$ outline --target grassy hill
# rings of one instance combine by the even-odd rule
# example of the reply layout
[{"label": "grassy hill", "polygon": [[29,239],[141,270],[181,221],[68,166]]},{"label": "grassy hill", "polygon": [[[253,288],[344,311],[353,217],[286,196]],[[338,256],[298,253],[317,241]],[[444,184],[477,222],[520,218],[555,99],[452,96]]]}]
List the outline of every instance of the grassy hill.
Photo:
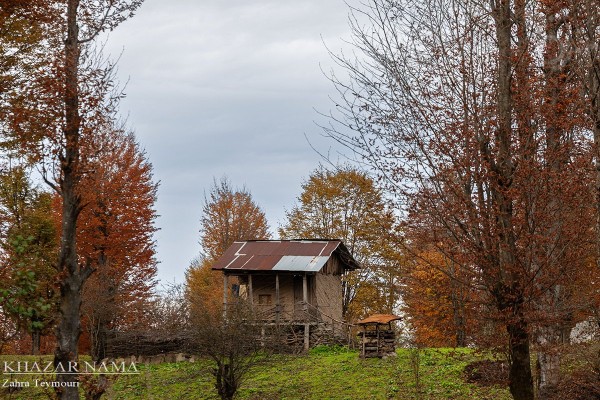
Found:
[{"label": "grassy hill", "polygon": [[[463,371],[466,365],[482,358],[468,349],[429,349],[420,351],[418,357],[415,350],[399,349],[398,356],[386,359],[359,359],[357,352],[341,348],[319,347],[304,356],[287,356],[279,355],[270,357],[254,367],[238,392],[238,399],[272,400],[279,399],[425,399],[485,399],[502,400],[511,398],[506,387],[481,387],[464,382]],[[213,388],[213,378],[210,372],[210,364],[206,359],[193,363],[169,363],[154,365],[138,365],[139,375],[121,376],[113,382],[112,386],[103,398],[110,399],[152,399],[156,400],[173,399],[219,399]],[[4,388],[0,398],[20,400],[49,399],[42,388],[25,387],[10,395]],[[11,359],[24,359],[16,356],[0,356],[0,361]],[[416,383],[417,372],[419,377],[420,397]],[[2,375],[3,382],[10,377]]]}]

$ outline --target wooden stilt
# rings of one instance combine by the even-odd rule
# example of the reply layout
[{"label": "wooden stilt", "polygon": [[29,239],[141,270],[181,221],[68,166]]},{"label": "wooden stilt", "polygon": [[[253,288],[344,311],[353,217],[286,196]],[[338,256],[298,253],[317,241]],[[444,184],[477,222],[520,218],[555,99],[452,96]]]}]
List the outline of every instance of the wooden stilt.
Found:
[{"label": "wooden stilt", "polygon": [[251,309],[253,309],[253,278],[252,274],[249,274],[248,277],[248,298]]},{"label": "wooden stilt", "polygon": [[223,314],[225,318],[227,314],[228,292],[228,284],[229,278],[227,274],[224,274],[223,279],[224,284],[223,299]]},{"label": "wooden stilt", "polygon": [[303,310],[305,314],[304,318],[308,318],[308,292],[307,277],[306,273],[304,273],[303,278]]},{"label": "wooden stilt", "polygon": [[275,294],[276,300],[275,298],[276,310],[276,322],[277,326],[279,326],[280,318],[280,291],[279,278],[279,274],[275,274]]},{"label": "wooden stilt", "polygon": [[309,350],[310,346],[310,325],[309,323],[305,323],[304,326],[304,350],[307,351]]},{"label": "wooden stilt", "polygon": [[304,329],[304,351],[308,351],[310,347],[310,328],[308,310],[308,293],[307,276],[306,271],[303,275],[303,312],[305,320]]}]

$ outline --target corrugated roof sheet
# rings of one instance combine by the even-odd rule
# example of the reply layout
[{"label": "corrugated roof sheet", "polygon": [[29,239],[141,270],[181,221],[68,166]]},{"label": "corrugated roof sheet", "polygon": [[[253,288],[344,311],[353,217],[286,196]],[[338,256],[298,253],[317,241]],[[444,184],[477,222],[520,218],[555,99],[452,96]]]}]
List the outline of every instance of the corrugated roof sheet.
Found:
[{"label": "corrugated roof sheet", "polygon": [[277,263],[272,269],[274,270],[293,271],[305,271],[316,272],[320,270],[326,263],[329,258],[328,256],[282,256],[280,260]]},{"label": "corrugated roof sheet", "polygon": [[387,324],[392,321],[402,319],[401,317],[391,314],[375,314],[357,322],[358,325],[375,324]]},{"label": "corrugated roof sheet", "polygon": [[344,245],[340,240],[277,240],[275,241],[244,241],[234,242],[217,261],[212,268],[216,270],[249,270],[256,271],[265,270],[288,271],[317,272],[324,266],[333,253],[337,250],[346,269],[354,269],[359,267]]}]

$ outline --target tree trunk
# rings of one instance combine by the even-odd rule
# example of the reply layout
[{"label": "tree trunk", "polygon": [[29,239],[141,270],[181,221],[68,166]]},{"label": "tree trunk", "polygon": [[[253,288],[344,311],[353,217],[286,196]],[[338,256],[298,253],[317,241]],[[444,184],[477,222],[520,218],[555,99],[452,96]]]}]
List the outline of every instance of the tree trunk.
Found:
[{"label": "tree trunk", "polygon": [[543,399],[549,394],[559,381],[560,375],[560,365],[561,359],[560,354],[555,347],[561,342],[561,331],[554,326],[545,326],[540,329],[538,334],[539,336],[538,340],[540,348],[537,352],[537,376],[538,398]]},{"label": "tree trunk", "polygon": [[600,270],[600,60],[598,57],[598,44],[597,29],[600,22],[600,15],[594,2],[588,0],[584,3],[586,20],[585,25],[586,55],[588,56],[585,74],[586,78],[587,97],[589,102],[588,107],[588,111],[592,124],[594,143],[595,183],[596,229],[596,265]]},{"label": "tree trunk", "polygon": [[[92,306],[91,317],[92,321],[97,321],[97,323],[90,323],[90,330],[92,342],[92,356],[94,361],[100,361],[106,357],[107,329],[110,321],[114,319],[115,309],[116,285],[108,272],[109,264],[108,258],[105,253],[105,249],[101,247],[98,259],[97,273],[102,274],[98,278],[102,281],[104,286],[99,299]],[[106,227],[102,226],[102,233],[106,236]]]},{"label": "tree trunk", "polygon": [[105,320],[100,320],[95,329],[96,331],[91,337],[93,338],[92,347],[92,359],[98,362],[106,358],[107,331],[106,324]]},{"label": "tree trunk", "polygon": [[34,355],[38,355],[40,354],[40,350],[41,332],[39,329],[33,329],[31,333],[32,345],[31,354]]},{"label": "tree trunk", "polygon": [[534,400],[533,381],[531,371],[530,356],[528,327],[526,322],[521,315],[517,320],[507,324],[507,329],[509,336],[509,351],[510,357],[509,384],[510,392],[515,400]]},{"label": "tree trunk", "polygon": [[516,261],[516,242],[513,223],[513,200],[511,196],[511,188],[514,169],[511,150],[514,106],[512,88],[512,74],[514,69],[511,44],[513,23],[513,14],[510,0],[498,0],[492,12],[495,22],[498,51],[497,90],[497,130],[495,135],[498,146],[496,163],[491,163],[492,171],[499,177],[491,188],[492,199],[496,207],[498,236],[498,272],[494,278],[496,282],[496,297],[499,311],[507,314],[505,323],[509,338],[509,351],[511,364],[509,372],[510,392],[515,400],[534,400],[533,384],[529,354],[529,336],[527,323],[523,315],[522,304],[523,294],[521,284],[522,274]]},{"label": "tree trunk", "polygon": [[81,282],[76,278],[71,276],[61,283],[60,323],[57,328],[57,347],[55,351],[54,364],[55,368],[66,373],[56,373],[56,381],[65,383],[65,388],[57,388],[57,393],[62,400],[79,400],[79,396],[77,386],[79,376],[75,373],[68,373],[73,371],[73,366],[78,360],[78,344],[81,331],[80,317],[79,313],[81,302]]},{"label": "tree trunk", "polygon": [[78,384],[78,373],[73,373],[73,366],[78,360],[78,344],[81,331],[80,311],[81,303],[81,292],[83,284],[91,272],[90,268],[79,265],[76,247],[76,231],[77,219],[81,209],[77,187],[79,180],[78,166],[80,157],[79,148],[80,122],[79,107],[78,74],[80,51],[78,37],[77,13],[80,0],[67,0],[67,36],[64,49],[65,65],[64,77],[65,91],[64,95],[65,125],[64,131],[65,145],[64,152],[59,156],[61,172],[60,187],[63,201],[62,210],[62,231],[60,253],[58,264],[60,293],[59,321],[56,331],[57,345],[54,358],[54,365],[57,370],[56,381],[66,385],[55,389],[61,400],[79,400]]},{"label": "tree trunk", "polygon": [[[560,53],[559,30],[562,23],[557,17],[563,7],[560,3],[551,3],[541,8],[545,15],[544,84],[544,103],[542,112],[546,126],[546,157],[551,182],[559,178],[563,170],[568,167],[568,153],[561,144],[569,140],[563,123],[570,117],[565,114],[565,105],[569,100],[563,89],[566,85],[568,72],[561,66],[569,64],[568,56]],[[540,312],[551,316],[550,321],[543,324],[537,332],[537,342],[540,346],[537,352],[538,376],[538,393],[541,399],[557,385],[560,377],[560,353],[557,349],[563,342],[563,323],[566,319],[565,301],[568,295],[563,285],[558,282],[553,283],[549,290],[543,295],[539,297],[537,307]],[[562,191],[564,187],[558,180],[554,188],[550,185],[546,191],[550,196],[548,209],[553,219],[546,236],[552,242],[547,257],[558,270],[559,274],[566,270],[563,250],[555,250],[566,248],[563,237],[564,213],[564,205],[557,199],[564,198]]]},{"label": "tree trunk", "polygon": [[464,289],[464,284],[456,279],[454,272],[454,266],[451,267],[451,299],[453,311],[453,318],[456,342],[456,347],[467,347],[467,336],[466,327],[467,323],[466,318],[466,313]]}]

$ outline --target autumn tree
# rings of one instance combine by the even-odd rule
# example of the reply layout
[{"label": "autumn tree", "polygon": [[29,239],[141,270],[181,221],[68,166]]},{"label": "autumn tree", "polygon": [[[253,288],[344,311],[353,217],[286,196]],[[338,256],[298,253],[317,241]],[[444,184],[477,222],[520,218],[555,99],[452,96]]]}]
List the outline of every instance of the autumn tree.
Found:
[{"label": "autumn tree", "polygon": [[[211,270],[213,262],[207,258],[198,256],[192,261],[185,274],[186,290],[190,297],[192,293],[202,293],[203,306],[206,311],[210,310],[215,314],[221,312],[223,304],[223,279],[221,273]],[[196,303],[200,300],[196,298]]]},{"label": "autumn tree", "polygon": [[31,0],[27,1],[13,0],[4,0],[0,6],[0,124],[5,127],[6,119],[10,112],[10,107],[19,101],[21,94],[19,88],[23,87],[31,75],[48,61],[48,55],[44,46],[44,38],[48,32],[50,22],[57,17],[56,9],[52,7],[53,0]]},{"label": "autumn tree", "polygon": [[[453,261],[470,283],[482,292],[478,297],[487,303],[490,316],[505,325],[510,365],[510,391],[514,398],[531,400],[534,396],[529,347],[537,341],[554,342],[559,331],[567,328],[580,305],[574,284],[584,274],[595,273],[589,269],[592,202],[589,186],[591,171],[590,135],[578,111],[580,84],[571,72],[573,50],[569,29],[563,23],[569,20],[568,3],[560,2],[420,0],[374,0],[353,11],[351,20],[357,59],[333,54],[334,60],[350,75],[348,80],[331,76],[340,97],[330,126],[325,129],[331,137],[350,148],[372,168],[397,200],[398,214],[405,216],[406,250],[419,255],[419,249],[411,248],[415,243],[428,243],[429,249]],[[544,384],[552,385],[557,362],[540,347],[540,363]]]},{"label": "autumn tree", "polygon": [[363,317],[371,313],[393,312],[399,301],[398,287],[401,277],[401,255],[398,251],[399,235],[392,210],[386,206],[382,191],[376,187],[374,181],[365,173],[351,167],[345,166],[333,171],[319,168],[312,172],[308,179],[302,186],[303,190],[298,199],[298,204],[286,213],[287,220],[279,230],[280,236],[285,239],[318,238],[341,239],[362,267],[358,270],[348,273],[343,279],[343,316],[352,319]]},{"label": "autumn tree", "polygon": [[210,270],[213,264],[235,240],[265,240],[271,237],[265,214],[255,202],[247,189],[233,189],[227,177],[219,181],[215,180],[204,202],[201,220],[201,255],[194,260],[186,272],[186,285],[185,296],[189,307],[189,318],[190,338],[196,349],[208,355],[215,365],[211,372],[215,378],[215,387],[221,399],[232,399],[250,367],[258,361],[262,348],[256,338],[260,330],[259,325],[248,325],[243,322],[254,317],[250,309],[242,301],[228,307],[227,318],[222,314],[223,298],[223,278],[220,272]]},{"label": "autumn tree", "polygon": [[406,276],[403,281],[402,296],[403,310],[411,327],[414,331],[415,341],[419,346],[440,347],[463,347],[473,343],[472,337],[476,328],[476,323],[473,317],[474,295],[472,286],[468,282],[464,282],[456,275],[463,271],[450,259],[441,254],[433,252],[424,252],[415,257],[409,257],[406,268]]},{"label": "autumn tree", "polygon": [[270,239],[269,227],[264,213],[252,198],[251,194],[246,188],[234,189],[227,178],[223,178],[219,181],[214,181],[207,198],[205,197],[200,231],[202,252],[207,258],[216,259],[236,240],[253,239]]},{"label": "autumn tree", "polygon": [[[78,357],[78,343],[81,330],[80,315],[81,294],[84,283],[94,271],[92,266],[81,262],[77,249],[77,220],[83,208],[81,181],[87,171],[85,155],[81,153],[82,146],[93,134],[101,120],[114,114],[118,96],[113,93],[114,84],[110,73],[112,66],[102,60],[94,50],[94,42],[102,32],[109,31],[131,16],[141,4],[141,0],[125,0],[93,2],[81,2],[77,0],[69,0],[63,3],[52,3],[52,9],[57,11],[57,18],[48,22],[45,40],[45,53],[50,61],[37,70],[20,89],[20,101],[16,103],[9,114],[8,128],[4,132],[5,142],[37,161],[46,159],[50,163],[43,166],[47,183],[62,197],[62,213],[60,250],[57,264],[60,290],[60,317],[56,332],[57,344],[54,363],[63,366],[76,361]],[[78,378],[77,374],[59,374],[56,379],[67,386],[57,390],[62,399],[75,399],[79,397],[75,383]]]},{"label": "autumn tree", "polygon": [[141,322],[145,305],[150,299],[155,282],[156,271],[155,246],[153,235],[156,230],[154,223],[157,216],[155,209],[157,186],[153,181],[152,166],[137,142],[133,133],[128,133],[120,128],[108,126],[106,131],[98,132],[88,146],[84,147],[84,152],[95,154],[87,158],[92,171],[82,179],[82,186],[86,189],[81,197],[86,206],[80,213],[77,232],[79,256],[95,271],[84,289],[82,310],[85,317],[92,344],[92,356],[96,361],[105,358],[106,337],[108,329],[125,329]]},{"label": "autumn tree", "polygon": [[203,293],[206,301],[203,308],[211,308],[209,304],[213,305],[212,309],[222,307],[223,289],[223,279],[220,272],[211,271],[212,264],[237,240],[268,240],[271,236],[266,217],[263,211],[255,202],[247,188],[233,189],[227,178],[223,178],[219,181],[214,181],[208,196],[204,201],[200,233],[201,255],[194,260],[186,272],[186,290],[191,294],[196,292]]},{"label": "autumn tree", "polygon": [[[560,52],[563,57],[569,57],[570,65],[569,73],[575,76],[581,83],[582,102],[581,107],[586,118],[585,124],[592,132],[594,145],[593,150],[594,174],[592,178],[594,184],[595,218],[596,222],[595,231],[595,241],[596,249],[595,260],[597,268],[600,269],[600,100],[600,55],[598,45],[600,38],[600,3],[595,0],[575,1],[563,7],[568,7],[567,11],[561,11],[570,18],[557,18],[554,22],[560,29],[561,33],[567,30],[571,33],[567,37],[572,41],[570,49],[575,50],[568,53]],[[597,320],[599,320],[600,310],[600,303],[597,290],[596,295],[590,297],[594,299],[591,303],[592,312]],[[564,60],[561,65],[565,64]]]}]

